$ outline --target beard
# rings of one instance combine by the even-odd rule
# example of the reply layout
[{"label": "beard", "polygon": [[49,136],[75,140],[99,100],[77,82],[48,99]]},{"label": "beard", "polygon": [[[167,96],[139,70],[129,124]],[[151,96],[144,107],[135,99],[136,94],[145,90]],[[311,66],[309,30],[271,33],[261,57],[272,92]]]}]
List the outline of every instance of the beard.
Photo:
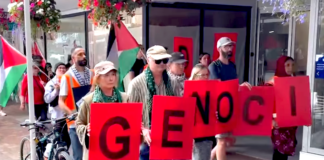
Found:
[{"label": "beard", "polygon": [[83,67],[87,66],[87,60],[85,59],[83,60],[78,60],[77,63],[78,65]]},{"label": "beard", "polygon": [[230,51],[226,52],[221,50],[221,53],[224,58],[230,59],[232,56],[232,52]]}]

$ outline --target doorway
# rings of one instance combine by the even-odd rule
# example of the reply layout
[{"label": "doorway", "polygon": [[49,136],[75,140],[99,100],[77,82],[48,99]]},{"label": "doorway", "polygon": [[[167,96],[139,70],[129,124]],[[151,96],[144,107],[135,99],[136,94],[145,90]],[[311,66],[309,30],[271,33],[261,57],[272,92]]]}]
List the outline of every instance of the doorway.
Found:
[{"label": "doorway", "polygon": [[146,49],[154,45],[161,45],[167,48],[168,52],[170,53],[178,50],[176,42],[175,42],[177,38],[183,38],[185,45],[189,46],[189,53],[187,57],[191,64],[191,67],[199,62],[199,54],[206,52],[216,59],[217,49],[215,48],[217,41],[220,37],[228,37],[235,41],[236,41],[235,52],[235,57],[234,61],[236,65],[238,75],[240,82],[252,80],[251,73],[254,73],[254,67],[250,65],[251,53],[252,52],[250,42],[255,36],[251,28],[251,16],[252,6],[237,6],[229,5],[209,4],[187,3],[182,3],[178,2],[170,4],[171,3],[154,3],[148,4],[145,9],[144,25],[144,44]]}]

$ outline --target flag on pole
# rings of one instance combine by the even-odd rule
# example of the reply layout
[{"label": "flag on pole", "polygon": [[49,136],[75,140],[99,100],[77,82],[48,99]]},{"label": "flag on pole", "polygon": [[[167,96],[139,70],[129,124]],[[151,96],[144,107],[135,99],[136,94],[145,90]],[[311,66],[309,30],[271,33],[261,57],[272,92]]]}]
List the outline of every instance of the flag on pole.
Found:
[{"label": "flag on pole", "polygon": [[12,92],[13,92],[21,78],[27,66],[25,56],[23,55],[17,50],[13,47],[1,36],[0,39],[0,105],[4,107],[6,106]]},{"label": "flag on pole", "polygon": [[125,25],[121,22],[119,27],[118,24],[112,24],[110,28],[110,31],[108,41],[107,56],[107,60],[113,62],[118,70],[119,76],[118,85],[118,89],[122,91],[124,91],[123,80],[133,66],[136,60],[137,56],[137,54],[140,50],[139,45],[135,39],[128,30]]}]

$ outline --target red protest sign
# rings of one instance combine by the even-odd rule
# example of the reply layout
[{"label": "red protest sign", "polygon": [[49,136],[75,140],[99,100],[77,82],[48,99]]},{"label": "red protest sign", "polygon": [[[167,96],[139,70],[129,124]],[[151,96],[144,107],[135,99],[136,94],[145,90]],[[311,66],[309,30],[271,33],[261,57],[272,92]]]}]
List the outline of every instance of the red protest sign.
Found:
[{"label": "red protest sign", "polygon": [[217,99],[213,100],[216,101],[216,110],[217,122],[215,127],[216,131],[216,134],[225,133],[232,131],[236,126],[240,112],[239,111],[238,89],[239,83],[237,79],[235,80],[223,81],[218,83],[216,88],[214,88],[216,93]]},{"label": "red protest sign", "polygon": [[124,160],[131,160],[138,159],[139,155],[140,135],[141,130],[142,110],[142,103],[135,104],[129,103],[93,103],[91,106],[91,115],[90,122],[91,126],[90,139],[89,156],[89,160],[111,160],[115,159]]},{"label": "red protest sign", "polygon": [[251,91],[246,87],[240,87],[239,96],[239,103],[240,111],[239,120],[237,126],[233,131],[233,135],[240,136],[254,135],[263,136],[271,136],[272,124],[272,118],[274,103],[274,87],[253,87]]},{"label": "red protest sign", "polygon": [[192,38],[182,37],[174,37],[174,52],[180,52],[184,55],[186,60],[188,60],[188,62],[185,68],[185,71],[186,77],[190,77],[191,71],[193,67],[193,40]]},{"label": "red protest sign", "polygon": [[276,119],[279,127],[284,127],[301,126],[305,125],[308,126],[312,124],[311,115],[310,87],[309,80],[309,76],[299,76],[297,77],[282,77],[274,79],[275,99],[275,104],[277,117]]},{"label": "red protest sign", "polygon": [[[219,57],[220,53],[218,51],[217,46],[217,42],[220,38],[225,37],[227,37],[231,39],[232,41],[237,42],[238,33],[215,33],[214,51],[213,56],[213,60],[217,60]],[[236,45],[233,46],[232,56],[230,60],[234,63],[235,63],[235,57],[236,49]]]},{"label": "red protest sign", "polygon": [[185,81],[184,93],[184,97],[196,97],[195,116],[194,126],[193,137],[195,138],[199,138],[215,136],[215,132],[214,128],[217,120],[215,115],[216,105],[217,104],[215,100],[217,99],[216,90],[217,86],[216,85],[220,82],[215,80],[212,80],[208,81]]},{"label": "red protest sign", "polygon": [[193,135],[194,111],[196,102],[195,98],[189,97],[179,97],[157,96],[153,96],[153,102],[151,136],[152,141],[150,147],[150,159],[192,159]]}]

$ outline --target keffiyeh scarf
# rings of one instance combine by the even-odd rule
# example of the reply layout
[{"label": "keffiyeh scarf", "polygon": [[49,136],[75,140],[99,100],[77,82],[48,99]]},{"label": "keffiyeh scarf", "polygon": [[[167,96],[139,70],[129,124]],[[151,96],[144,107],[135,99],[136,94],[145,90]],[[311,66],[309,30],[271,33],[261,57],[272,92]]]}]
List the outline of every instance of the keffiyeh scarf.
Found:
[{"label": "keffiyeh scarf", "polygon": [[100,86],[96,86],[93,97],[93,103],[107,103],[122,102],[122,99],[119,91],[115,88],[113,90],[113,95],[111,96],[106,96],[99,87]]},{"label": "keffiyeh scarf", "polygon": [[[154,79],[153,74],[150,69],[149,66],[145,71],[145,77],[147,84],[147,85],[149,92],[149,97],[147,103],[148,108],[146,109],[149,109],[149,124],[151,121],[151,114],[152,108],[153,96],[157,94],[156,92],[155,83]],[[166,95],[169,96],[174,96],[173,90],[172,89],[171,82],[168,75],[166,71],[164,71],[162,77],[163,75],[163,82],[166,88]]]},{"label": "keffiyeh scarf", "polygon": [[184,74],[180,76],[174,74],[168,71],[168,75],[169,73],[170,78],[175,80],[180,84],[180,88],[181,90],[180,94],[183,95],[184,91],[184,83],[186,79],[185,74]]},{"label": "keffiyeh scarf", "polygon": [[89,85],[91,84],[90,79],[90,70],[87,68],[85,68],[84,77],[83,79],[80,74],[76,69],[74,66],[72,67],[71,68],[72,71],[76,77],[77,81],[79,82],[80,86],[84,86]]}]

